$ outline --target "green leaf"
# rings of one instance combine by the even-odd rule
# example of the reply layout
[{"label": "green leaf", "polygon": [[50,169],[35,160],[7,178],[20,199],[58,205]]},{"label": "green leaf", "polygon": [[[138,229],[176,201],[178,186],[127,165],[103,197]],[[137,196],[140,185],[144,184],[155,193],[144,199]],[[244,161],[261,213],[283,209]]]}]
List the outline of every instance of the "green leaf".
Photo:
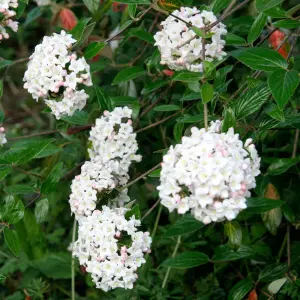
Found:
[{"label": "green leaf", "polygon": [[284,278],[278,279],[272,282],[268,287],[269,293],[270,291],[273,295],[278,293],[278,292],[285,283],[286,283],[288,279],[285,276]]},{"label": "green leaf", "polygon": [[262,12],[270,9],[282,3],[284,1],[282,0],[256,0],[256,6],[257,10],[262,11]]},{"label": "green leaf", "polygon": [[201,80],[202,75],[201,74],[197,72],[182,71],[180,72],[175,72],[175,73],[171,79],[174,81],[189,82],[193,82]]},{"label": "green leaf", "polygon": [[153,44],[155,43],[155,41],[152,34],[145,30],[141,28],[133,28],[128,31],[128,35],[129,37],[132,36],[136,37],[148,43]]},{"label": "green leaf", "polygon": [[168,111],[166,112],[171,111],[176,111],[180,110],[180,107],[178,105],[174,105],[170,104],[171,105],[160,105],[155,107],[154,110],[155,111],[164,112]]},{"label": "green leaf", "polygon": [[131,17],[129,18],[135,19],[137,6],[136,4],[129,4],[128,7],[128,15]]},{"label": "green leaf", "polygon": [[296,5],[287,11],[286,15],[290,17],[292,17],[300,8],[300,4],[298,4]]},{"label": "green leaf", "polygon": [[179,0],[158,0],[158,6],[169,12],[173,12],[174,10],[178,9],[182,6],[183,6],[182,2]]},{"label": "green leaf", "polygon": [[77,39],[77,43],[74,46],[75,49],[79,49],[88,39],[94,29],[94,28],[96,24],[96,22],[94,22],[90,24],[85,27],[82,35],[78,41]]},{"label": "green leaf", "polygon": [[9,227],[5,227],[4,230],[4,236],[5,242],[8,247],[15,256],[18,257],[20,252],[21,246],[20,240],[18,235],[16,231],[8,228]]},{"label": "green leaf", "polygon": [[209,259],[207,255],[203,253],[199,252],[185,252],[173,258],[170,258],[166,260],[162,263],[162,266],[170,267],[175,268],[184,269],[196,267],[207,263],[209,262]]},{"label": "green leaf", "polygon": [[56,279],[67,279],[71,278],[71,253],[49,253],[41,258],[33,261],[31,263],[33,267],[41,271],[46,277]]},{"label": "green leaf", "polygon": [[222,123],[222,132],[227,132],[229,128],[235,128],[236,124],[236,120],[235,117],[234,112],[230,107],[226,109],[225,108],[225,113],[223,122]]},{"label": "green leaf", "polygon": [[40,200],[36,203],[35,210],[35,215],[37,223],[42,223],[46,218],[48,214],[49,207],[49,203],[47,198],[45,198]]},{"label": "green leaf", "polygon": [[168,227],[166,231],[164,232],[163,237],[173,237],[190,233],[194,232],[204,227],[205,225],[201,222],[195,219],[195,218],[188,214],[184,215],[180,218],[180,219],[176,221],[176,223]]},{"label": "green leaf", "polygon": [[12,195],[10,195],[6,197],[4,202],[0,206],[0,220],[9,224],[14,224],[20,221],[24,216],[24,206],[23,202],[16,197]]},{"label": "green leaf", "polygon": [[263,12],[268,16],[269,16],[273,18],[285,18],[287,16],[287,12],[281,8],[279,7],[274,7],[270,9],[269,9]]},{"label": "green leaf", "polygon": [[26,19],[23,25],[24,25],[24,27],[28,26],[30,24],[34,21],[38,19],[42,14],[42,10],[41,7],[36,7],[29,11],[29,12],[26,17]]},{"label": "green leaf", "polygon": [[258,48],[246,48],[233,51],[230,54],[244,64],[251,68],[255,70],[267,71],[267,72],[271,71],[275,71],[279,69],[287,69],[288,65],[286,61],[277,51],[266,48],[256,47]]},{"label": "green leaf", "polygon": [[[3,81],[1,78],[0,83],[0,100],[2,99],[3,93]],[[0,112],[0,116],[1,114],[0,119],[0,123],[2,123],[4,118],[4,112]]]},{"label": "green leaf", "polygon": [[0,283],[2,283],[6,280],[6,276],[5,276],[1,274],[0,275]]},{"label": "green leaf", "polygon": [[112,84],[116,84],[127,81],[132,80],[145,74],[146,72],[147,71],[138,66],[133,66],[135,67],[129,67],[122,70],[117,74],[112,83]]},{"label": "green leaf", "polygon": [[279,175],[285,172],[291,167],[299,163],[300,160],[298,158],[292,159],[294,158],[283,158],[277,160],[270,165],[268,169],[268,174],[271,175],[276,176],[274,175]]},{"label": "green leaf", "polygon": [[10,186],[9,186],[5,188],[4,189],[5,192],[9,194],[26,194],[35,193],[36,191],[37,190],[33,187],[27,184],[18,184]]},{"label": "green leaf", "polygon": [[110,62],[109,59],[108,59],[104,57],[100,57],[100,58],[97,62],[93,62],[90,67],[90,72],[93,73],[100,71],[106,68],[106,67],[109,63]]},{"label": "green leaf", "polygon": [[201,99],[201,97],[200,93],[199,93],[195,92],[197,93],[192,93],[185,96],[180,99],[180,101],[188,101]]},{"label": "green leaf", "polygon": [[205,104],[211,101],[213,97],[214,91],[214,90],[212,85],[208,83],[204,83],[201,88],[201,96],[203,104]]},{"label": "green leaf", "polygon": [[236,251],[232,249],[226,245],[221,245],[215,249],[215,254],[214,252],[213,260],[214,262],[225,261],[231,261],[240,259],[252,256],[253,254],[254,256],[254,252],[250,247],[243,245],[241,245]]},{"label": "green leaf", "polygon": [[270,92],[267,86],[263,85],[262,85],[249,90],[245,93],[243,94],[233,103],[232,108],[234,112],[237,119],[243,118],[255,112],[260,109],[261,106],[268,100],[270,93]]},{"label": "green leaf", "polygon": [[251,213],[263,213],[275,208],[280,207],[284,202],[280,200],[277,200],[275,201],[272,199],[257,197],[255,198],[251,198],[247,199],[247,207],[245,211]]},{"label": "green leaf", "polygon": [[215,0],[212,2],[211,9],[215,15],[221,11],[226,8],[231,1],[232,0]]},{"label": "green leaf", "polygon": [[86,48],[84,52],[84,56],[86,59],[90,59],[96,56],[107,44],[108,43],[102,42],[92,42],[94,43],[90,43],[87,48]]},{"label": "green leaf", "polygon": [[104,110],[108,110],[111,111],[112,109],[112,104],[110,99],[109,96],[106,95],[103,89],[98,86],[94,85],[94,90],[95,88],[96,95],[100,109],[104,111]]},{"label": "green leaf", "polygon": [[273,22],[273,26],[281,28],[290,29],[298,28],[300,26],[300,22],[297,20],[285,19],[287,20],[280,20],[274,23]]},{"label": "green leaf", "polygon": [[161,80],[157,80],[157,81],[152,82],[148,84],[142,89],[141,94],[144,95],[152,92],[155,91],[160,88],[168,84],[168,81],[164,80],[165,81]]},{"label": "green leaf", "polygon": [[100,2],[97,0],[83,0],[84,3],[88,9],[93,15],[96,14],[97,11],[99,7]]},{"label": "green leaf", "polygon": [[41,194],[47,194],[55,190],[56,186],[59,181],[62,174],[63,163],[61,162],[55,165],[55,166],[48,175],[41,187]]},{"label": "green leaf", "polygon": [[91,19],[92,18],[87,18],[85,19],[79,20],[79,21],[75,27],[70,31],[70,35],[71,34],[73,38],[77,40],[77,42],[80,41],[80,40],[83,35],[85,29],[87,25]]},{"label": "green leaf", "polygon": [[118,1],[114,1],[116,2],[128,4],[139,4],[143,5],[142,4],[144,5],[149,4],[150,6],[151,2],[150,0],[116,0]]},{"label": "green leaf", "polygon": [[291,207],[288,203],[284,203],[282,207],[283,214],[286,219],[287,220],[291,223],[294,223],[296,219],[295,213],[294,212]]},{"label": "green leaf", "polygon": [[279,108],[282,110],[288,102],[294,93],[296,89],[299,84],[300,79],[296,70],[288,70],[290,71],[282,70],[277,70],[270,74],[268,78],[268,85],[272,93]]},{"label": "green leaf", "polygon": [[253,289],[254,285],[253,281],[251,279],[247,278],[245,278],[237,283],[230,291],[228,296],[228,300],[240,300],[244,299],[247,294]]},{"label": "green leaf", "polygon": [[23,14],[25,10],[28,3],[28,1],[26,0],[19,0],[18,2],[18,6],[16,10],[16,18],[19,19]]},{"label": "green leaf", "polygon": [[255,19],[255,20],[252,25],[248,34],[247,41],[248,39],[248,43],[252,44],[253,42],[257,40],[257,39],[260,35],[266,23],[267,19],[267,15],[263,13],[260,13]]},{"label": "green leaf", "polygon": [[88,113],[84,111],[77,111],[71,116],[65,116],[61,117],[61,121],[62,120],[72,125],[87,125]]},{"label": "green leaf", "polygon": [[12,172],[12,167],[8,166],[0,166],[0,181],[4,179],[6,176]]},{"label": "green leaf", "polygon": [[7,66],[11,65],[12,63],[13,65],[13,61],[9,60],[2,59],[4,60],[0,60],[0,70],[6,67]]},{"label": "green leaf", "polygon": [[159,178],[160,177],[161,169],[159,169],[152,171],[148,176],[148,177],[155,178]]},{"label": "green leaf", "polygon": [[136,216],[135,217],[136,220],[140,220],[141,219],[140,208],[139,210],[139,206],[138,204],[136,205],[130,210],[126,212],[125,216],[126,220],[129,220],[132,216]]},{"label": "green leaf", "polygon": [[179,143],[181,141],[183,133],[184,125],[183,123],[177,123],[174,125],[173,132],[173,136],[174,134],[175,141]]},{"label": "green leaf", "polygon": [[[272,235],[276,236],[277,234],[278,229],[281,223],[282,217],[282,212],[281,208],[275,208],[271,210],[262,214],[262,219],[266,227]],[[278,201],[276,200],[272,199],[274,200],[272,201]]]},{"label": "green leaf", "polygon": [[196,115],[192,116],[190,115],[185,115],[181,117],[176,120],[179,123],[193,123],[200,122],[204,120],[203,114],[198,114],[200,115]]},{"label": "green leaf", "polygon": [[241,46],[248,44],[247,43],[245,39],[235,34],[231,33],[227,33],[225,37],[226,43],[226,45],[230,45]]},{"label": "green leaf", "polygon": [[284,274],[287,270],[287,265],[285,264],[280,264],[276,263],[267,267],[262,271],[260,273],[258,277],[258,281],[263,282],[268,282],[273,281],[277,279],[282,278]]},{"label": "green leaf", "polygon": [[226,222],[224,226],[224,232],[225,236],[227,236],[230,247],[234,249],[238,249],[240,246],[242,242],[242,230],[240,226],[237,222]]}]

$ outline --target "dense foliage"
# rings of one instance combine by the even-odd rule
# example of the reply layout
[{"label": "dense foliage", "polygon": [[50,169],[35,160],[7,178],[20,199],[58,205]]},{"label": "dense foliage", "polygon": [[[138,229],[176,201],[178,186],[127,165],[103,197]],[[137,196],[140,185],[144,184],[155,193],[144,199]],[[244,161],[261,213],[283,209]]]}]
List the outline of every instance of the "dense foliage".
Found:
[{"label": "dense foliage", "polygon": [[[81,1],[21,0],[1,0],[0,5],[0,188],[0,298],[9,300],[30,299],[215,299],[300,299],[300,201],[299,169],[300,91],[300,38],[300,5],[294,0],[215,0],[202,2],[195,0],[85,0]],[[111,286],[93,283],[99,279],[91,274],[92,267],[105,259],[92,252],[87,256],[82,255],[80,242],[87,248],[89,232],[101,235],[119,252],[122,263],[128,259],[127,251],[139,251],[132,263],[133,269],[126,287],[109,290]],[[172,187],[168,184],[177,178],[185,165],[172,169],[172,146],[183,144],[174,153],[194,163],[195,170],[208,163],[203,157],[211,140],[229,145],[230,155],[222,147],[218,148],[221,164],[232,163],[235,174],[244,169],[239,182],[223,180],[223,167],[211,169],[208,176],[214,176],[213,187],[223,186],[213,194],[210,184],[183,176],[187,183]],[[92,175],[101,173],[115,146],[112,141],[123,129],[122,145],[128,144],[130,155],[115,159],[121,166],[117,183],[97,181]],[[103,184],[87,207],[80,207],[76,195],[89,179],[91,191],[95,191],[95,184]],[[117,213],[102,205],[111,205],[112,198],[125,197],[126,208]],[[115,234],[108,235],[110,218],[120,218],[122,223]],[[129,107],[120,119],[109,120],[109,114],[117,107]],[[209,206],[213,204],[203,215],[203,194]],[[96,206],[108,214],[99,221],[100,210],[92,212]],[[191,201],[192,197],[201,203],[196,210]],[[43,65],[46,60],[54,64],[45,71]],[[195,181],[202,190],[189,190]],[[48,50],[60,43],[56,54]],[[65,67],[56,69],[58,57]],[[174,197],[172,188],[182,190]],[[104,245],[95,243],[97,252]],[[106,135],[105,126],[114,131]],[[87,265],[94,255],[94,265]],[[99,269],[100,278],[107,273]],[[136,239],[134,247],[128,238]],[[226,212],[219,210],[226,203]],[[111,265],[106,261],[108,275]],[[186,22],[177,16],[190,18]],[[211,121],[213,129],[206,131]],[[121,267],[114,272],[125,272]],[[139,267],[135,277],[135,264]],[[239,136],[234,136],[231,127]]]}]

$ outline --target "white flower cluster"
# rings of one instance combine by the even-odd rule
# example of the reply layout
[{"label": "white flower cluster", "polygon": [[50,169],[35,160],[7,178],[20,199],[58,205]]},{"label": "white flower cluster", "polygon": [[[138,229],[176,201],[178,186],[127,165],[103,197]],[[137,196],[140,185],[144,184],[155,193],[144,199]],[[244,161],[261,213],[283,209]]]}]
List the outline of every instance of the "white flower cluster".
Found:
[{"label": "white flower cluster", "polygon": [[51,109],[58,120],[65,115],[73,115],[76,110],[82,110],[86,103],[88,96],[83,89],[78,89],[80,85],[92,86],[89,64],[88,66],[84,58],[77,58],[76,54],[71,52],[71,46],[77,41],[71,37],[73,36],[63,31],[59,34],[54,33],[51,37],[44,37],[43,42],[35,47],[35,52],[31,55],[27,70],[24,75],[25,87],[34,99],[43,98],[45,102]]},{"label": "white flower cluster", "polygon": [[6,143],[7,143],[6,135],[5,133],[5,129],[4,127],[0,127],[0,146],[2,146]]},{"label": "white flower cluster", "polygon": [[18,0],[1,0],[0,3],[0,17],[1,15],[0,22],[0,40],[4,39],[3,38],[7,39],[9,38],[9,34],[7,32],[7,27],[11,29],[12,31],[17,32],[18,30],[18,22],[12,20],[11,18],[15,16],[16,12],[11,9],[14,9],[18,7]]},{"label": "white flower cluster", "polygon": [[80,264],[85,266],[87,272],[91,273],[92,279],[97,287],[105,291],[119,287],[127,289],[131,289],[138,276],[136,273],[138,267],[145,263],[144,252],[150,252],[151,238],[148,232],[137,231],[136,227],[140,225],[140,221],[133,216],[128,220],[125,217],[126,209],[121,208],[117,209],[111,209],[107,206],[103,206],[101,211],[96,209],[90,216],[81,219],[78,234],[78,238],[73,247],[73,255],[78,257]]},{"label": "white flower cluster", "polygon": [[[81,174],[73,180],[71,188],[72,192],[69,201],[72,211],[78,219],[83,216],[89,216],[96,207],[97,199],[97,195],[113,190],[116,186],[123,186],[127,183],[129,178],[128,173],[131,161],[141,161],[141,156],[135,154],[138,149],[136,138],[136,134],[133,133],[132,121],[130,119],[132,112],[128,107],[117,107],[111,112],[105,111],[104,116],[96,120],[96,125],[92,129],[90,133],[91,149],[88,150],[90,155],[91,160],[86,162],[81,169]],[[123,203],[129,200],[125,191],[118,196],[116,201]]]},{"label": "white flower cluster", "polygon": [[[175,16],[168,16],[166,20],[161,23],[163,29],[155,34],[154,38],[161,53],[161,64],[165,64],[174,70],[182,70],[186,69],[195,72],[203,72],[202,57],[202,38],[196,35],[196,34],[184,21],[191,25],[199,28],[203,28],[213,23],[217,20],[216,16],[211,12],[204,10],[201,13],[197,8],[181,7],[180,11],[176,9],[172,14]],[[216,59],[220,60],[226,54],[223,50],[225,43],[221,36],[227,33],[226,27],[223,23],[219,23],[207,31],[208,35],[212,34],[211,38],[206,38],[205,49],[205,60],[210,62]]]},{"label": "white flower cluster", "polygon": [[168,208],[171,213],[175,208],[179,213],[183,214],[190,210],[192,215],[198,220],[206,224],[226,220],[231,220],[235,218],[241,210],[246,209],[246,198],[250,196],[249,190],[256,186],[255,178],[260,172],[260,159],[254,146],[251,139],[246,140],[245,144],[239,139],[239,135],[234,133],[233,128],[230,128],[227,133],[219,133],[220,126],[220,122],[212,122],[208,131],[193,127],[191,137],[182,137],[182,143],[175,146],[171,146],[168,152],[163,158],[162,169],[160,179],[161,183],[158,189],[162,204]]}]

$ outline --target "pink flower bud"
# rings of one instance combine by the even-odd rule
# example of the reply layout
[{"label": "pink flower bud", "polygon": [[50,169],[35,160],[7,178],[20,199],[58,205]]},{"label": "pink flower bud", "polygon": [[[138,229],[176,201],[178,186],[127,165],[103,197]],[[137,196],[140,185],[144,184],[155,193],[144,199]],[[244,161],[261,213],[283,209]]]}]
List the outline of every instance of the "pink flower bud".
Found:
[{"label": "pink flower bud", "polygon": [[103,113],[103,114],[105,117],[109,115],[109,111],[105,110]]}]

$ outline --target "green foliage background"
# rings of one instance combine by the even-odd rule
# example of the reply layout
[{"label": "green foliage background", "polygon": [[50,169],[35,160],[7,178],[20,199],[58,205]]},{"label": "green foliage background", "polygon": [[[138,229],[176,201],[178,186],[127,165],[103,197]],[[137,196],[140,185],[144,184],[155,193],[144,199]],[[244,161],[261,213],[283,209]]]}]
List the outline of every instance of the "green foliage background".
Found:
[{"label": "green foliage background", "polygon": [[[71,243],[73,223],[68,201],[71,180],[79,173],[81,164],[87,159],[89,128],[104,110],[128,104],[134,111],[133,121],[143,162],[134,164],[131,169],[131,179],[142,178],[128,188],[131,199],[136,199],[143,219],[142,228],[151,232],[153,239],[152,252],[139,271],[139,278],[133,290],[114,290],[107,293],[95,289],[89,276],[76,260],[75,270],[76,299],[258,299],[300,299],[300,245],[299,156],[297,152],[300,123],[299,105],[300,101],[299,76],[300,69],[299,40],[299,4],[294,0],[273,0],[239,1],[217,0],[210,2],[187,0],[162,0],[155,4],[148,0],[119,0],[129,6],[122,12],[112,10],[112,1],[63,1],[51,6],[37,7],[33,1],[20,0],[19,17],[19,31],[0,44],[1,102],[1,120],[7,131],[8,142],[0,151],[0,246],[0,298],[10,300],[27,299],[71,299],[71,254],[67,249]],[[162,155],[170,145],[180,142],[182,135],[189,135],[191,126],[204,127],[203,102],[208,104],[209,120],[223,119],[223,131],[233,126],[243,140],[252,137],[262,158],[261,174],[247,208],[232,222],[215,223],[205,226],[188,215],[171,214],[159,205],[157,186],[159,182],[159,169],[148,172],[162,161]],[[92,70],[94,87],[85,88],[90,97],[83,111],[57,122],[41,102],[36,103],[24,89],[22,80],[28,58],[45,35],[61,31],[57,15],[62,7],[70,7],[79,20],[72,33],[78,40],[77,51],[87,58]],[[241,7],[223,20],[228,29],[226,50],[228,57],[217,64],[206,64],[204,74],[177,71],[171,76],[165,75],[167,67],[159,65],[160,57],[153,38],[160,22],[166,18],[166,11],[170,12],[181,5],[211,9],[220,17],[230,4],[234,8]],[[289,57],[282,57],[268,42],[270,33],[277,28],[284,32],[286,38],[280,41]],[[109,33],[115,29],[118,33],[119,48],[113,53],[107,41]],[[199,82],[205,78],[210,85],[204,88]],[[172,267],[168,279],[164,282],[168,267]]]}]

